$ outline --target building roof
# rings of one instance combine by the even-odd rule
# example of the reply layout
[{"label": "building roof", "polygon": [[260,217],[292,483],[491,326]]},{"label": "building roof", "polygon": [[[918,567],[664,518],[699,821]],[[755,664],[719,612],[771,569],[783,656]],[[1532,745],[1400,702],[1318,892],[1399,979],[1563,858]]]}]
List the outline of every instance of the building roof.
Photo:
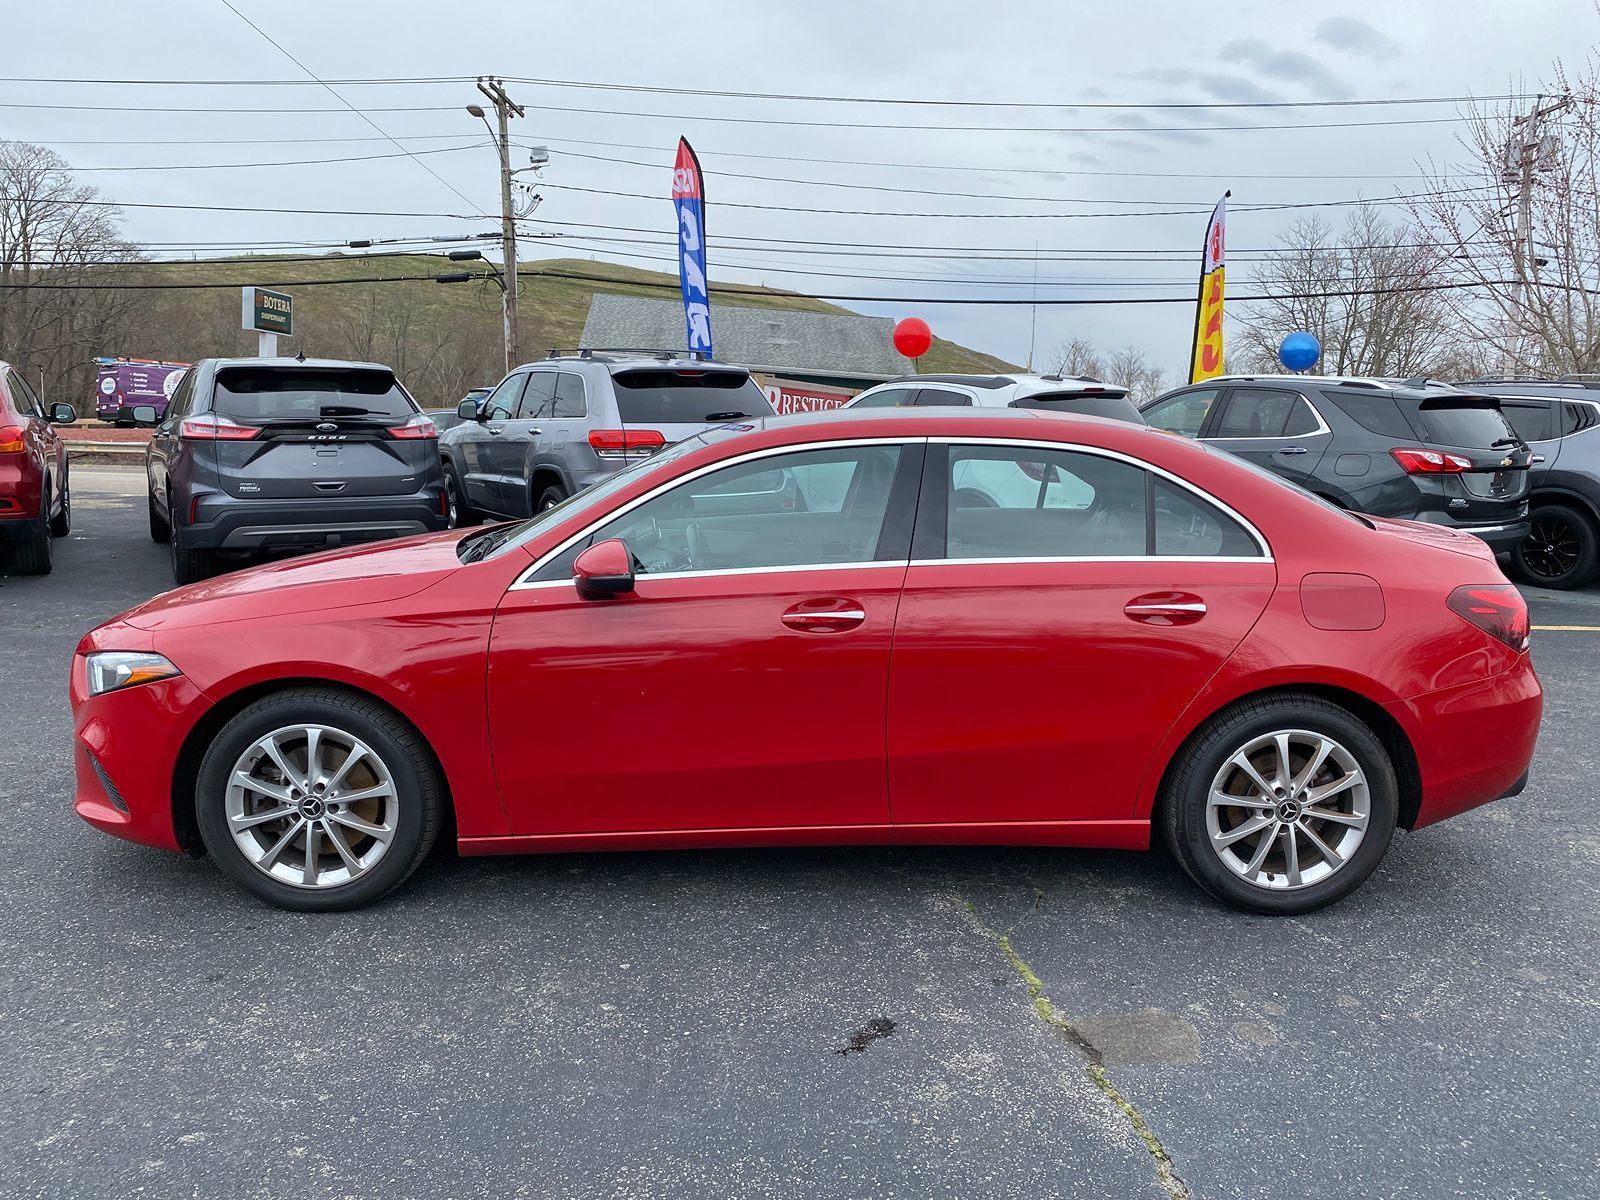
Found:
[{"label": "building roof", "polygon": [[[889,318],[731,305],[717,301],[711,313],[716,358],[720,361],[770,372],[790,371],[887,379],[904,373],[908,362],[892,345],[893,320]],[[582,347],[644,347],[683,348],[686,338],[681,301],[600,293],[594,295],[581,339]]]}]

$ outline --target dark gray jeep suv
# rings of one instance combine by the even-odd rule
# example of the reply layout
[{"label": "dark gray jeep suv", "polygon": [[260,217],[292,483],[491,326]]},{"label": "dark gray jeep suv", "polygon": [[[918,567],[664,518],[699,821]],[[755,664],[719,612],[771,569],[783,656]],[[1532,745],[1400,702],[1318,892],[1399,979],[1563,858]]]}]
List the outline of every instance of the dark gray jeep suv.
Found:
[{"label": "dark gray jeep suv", "polygon": [[[218,554],[290,548],[322,548],[445,529],[448,513],[435,427],[387,367],[374,363],[288,359],[208,359],[195,363],[178,386],[146,452],[150,530],[153,540],[170,543],[174,578],[181,584],[203,579],[217,567]],[[152,420],[155,412],[135,410],[136,419]]]},{"label": "dark gray jeep suv", "polygon": [[440,445],[455,520],[469,521],[485,515],[524,518],[541,511],[669,445],[727,422],[774,415],[770,402],[745,368],[651,352],[551,351],[551,358],[517,367],[485,399],[461,401],[462,422],[444,433]]},{"label": "dark gray jeep suv", "polygon": [[1474,534],[1497,551],[1510,552],[1528,532],[1528,475],[1534,452],[1512,429],[1495,398],[1430,381],[1288,375],[1222,377],[1170,392],[1142,407],[1144,418],[1153,427],[1195,438],[1265,468],[1346,509],[1371,515],[1415,520]]},{"label": "dark gray jeep suv", "polygon": [[1530,533],[1514,549],[1511,560],[1525,582],[1556,589],[1571,589],[1590,583],[1600,572],[1600,378],[1570,377],[1562,379],[1501,379],[1472,381],[1466,387],[1498,397],[1502,410],[1518,434],[1531,445],[1536,455],[1530,478],[1531,500]]}]

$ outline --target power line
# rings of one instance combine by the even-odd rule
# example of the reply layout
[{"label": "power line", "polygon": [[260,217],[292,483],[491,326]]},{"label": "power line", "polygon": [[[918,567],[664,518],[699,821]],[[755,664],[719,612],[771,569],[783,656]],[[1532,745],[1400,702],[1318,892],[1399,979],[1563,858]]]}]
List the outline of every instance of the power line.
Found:
[{"label": "power line", "polygon": [[101,166],[72,166],[71,171],[100,173],[108,172],[175,171],[265,168],[367,162],[400,158],[417,158],[423,155],[435,155],[483,148],[490,144],[482,140],[465,145],[394,153],[276,161],[221,163],[131,165]]},{"label": "power line", "polygon": [[368,116],[321,79],[283,46],[247,17],[229,0],[221,0],[222,4],[313,80],[319,84],[342,104],[414,161],[428,173],[464,202],[470,205],[474,203],[458,189],[419,157],[390,135]]},{"label": "power line", "polygon": [[[287,208],[280,206],[253,206],[136,202],[106,199],[102,200],[73,200],[74,205],[111,208],[131,208],[185,211],[275,213],[290,215],[320,215],[447,219],[456,220],[481,220],[490,218],[481,213],[465,214],[461,213]],[[29,199],[21,196],[0,196],[0,200],[16,202]]]}]

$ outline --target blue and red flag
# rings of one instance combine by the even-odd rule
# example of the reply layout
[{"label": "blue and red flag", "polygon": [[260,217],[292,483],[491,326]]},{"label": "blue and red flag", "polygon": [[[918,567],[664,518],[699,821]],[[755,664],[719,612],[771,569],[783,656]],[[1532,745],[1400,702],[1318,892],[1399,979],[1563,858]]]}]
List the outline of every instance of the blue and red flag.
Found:
[{"label": "blue and red flag", "polygon": [[681,289],[685,312],[688,350],[703,359],[712,357],[711,319],[706,269],[703,177],[697,157],[686,139],[680,137],[673,176],[672,195],[677,216]]}]

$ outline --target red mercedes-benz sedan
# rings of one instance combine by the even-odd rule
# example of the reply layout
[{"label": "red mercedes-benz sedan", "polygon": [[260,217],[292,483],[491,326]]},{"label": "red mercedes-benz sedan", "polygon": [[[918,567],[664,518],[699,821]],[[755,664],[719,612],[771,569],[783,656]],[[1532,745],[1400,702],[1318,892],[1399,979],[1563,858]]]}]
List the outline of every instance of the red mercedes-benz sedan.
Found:
[{"label": "red mercedes-benz sedan", "polygon": [[529,521],[423,537],[266,566],[164,594],[85,635],[72,666],[78,812],[99,829],[167,850],[207,851],[237,883],[281,906],[322,911],[370,903],[406,879],[451,820],[461,853],[847,843],[975,843],[1144,848],[1157,833],[1199,884],[1228,903],[1266,913],[1302,913],[1345,896],[1376,868],[1397,825],[1411,830],[1522,790],[1538,728],[1542,694],[1528,656],[1528,611],[1481,541],[1443,529],[1346,513],[1234,457],[1134,424],[1022,412],[938,409],[847,413],[728,426],[674,445]]}]

